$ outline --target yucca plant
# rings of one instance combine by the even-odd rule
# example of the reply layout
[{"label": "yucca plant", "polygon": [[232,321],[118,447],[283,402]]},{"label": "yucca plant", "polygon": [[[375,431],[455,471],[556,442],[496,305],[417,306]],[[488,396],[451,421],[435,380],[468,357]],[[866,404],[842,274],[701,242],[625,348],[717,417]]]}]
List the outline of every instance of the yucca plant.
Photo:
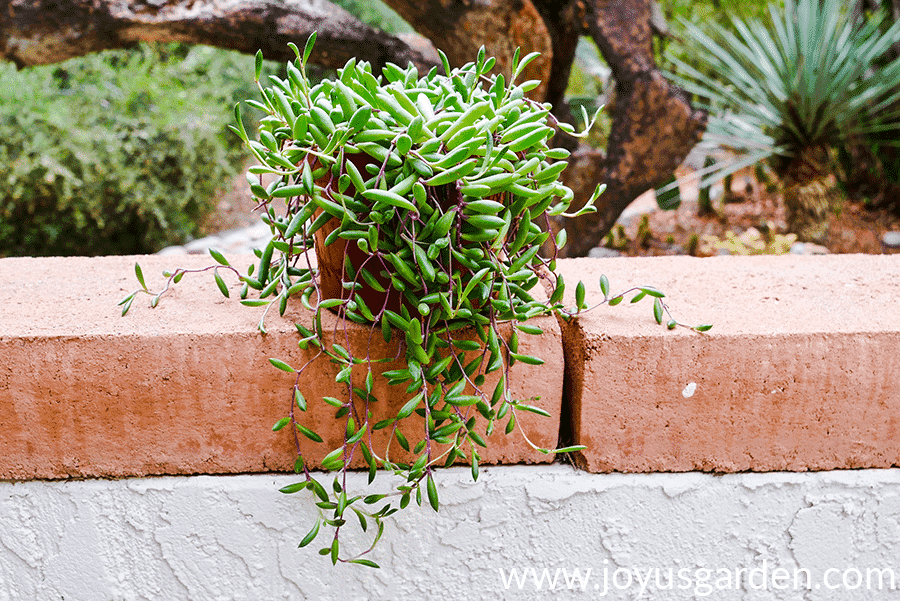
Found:
[{"label": "yucca plant", "polygon": [[695,25],[685,23],[685,35],[698,46],[692,64],[671,56],[679,72],[672,77],[685,89],[708,101],[710,116],[703,144],[735,151],[737,158],[720,162],[702,171],[703,186],[749,165],[768,162],[779,177],[787,214],[788,229],[804,240],[821,240],[826,234],[832,187],[828,179],[836,149],[855,137],[900,130],[900,59],[885,64],[882,57],[900,37],[900,22],[882,31],[883,17],[876,15],[862,22],[855,19],[840,0],[786,0],[784,11],[770,4],[768,21],[732,19],[732,31],[714,24],[708,32]]}]

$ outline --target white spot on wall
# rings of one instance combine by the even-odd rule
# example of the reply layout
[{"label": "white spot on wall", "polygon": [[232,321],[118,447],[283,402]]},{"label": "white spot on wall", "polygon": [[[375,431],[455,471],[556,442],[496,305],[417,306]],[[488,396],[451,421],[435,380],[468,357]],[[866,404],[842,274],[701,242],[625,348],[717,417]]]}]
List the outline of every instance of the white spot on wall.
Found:
[{"label": "white spot on wall", "polygon": [[696,382],[691,382],[686,386],[682,392],[683,397],[688,398],[692,397],[696,390],[697,386]]}]

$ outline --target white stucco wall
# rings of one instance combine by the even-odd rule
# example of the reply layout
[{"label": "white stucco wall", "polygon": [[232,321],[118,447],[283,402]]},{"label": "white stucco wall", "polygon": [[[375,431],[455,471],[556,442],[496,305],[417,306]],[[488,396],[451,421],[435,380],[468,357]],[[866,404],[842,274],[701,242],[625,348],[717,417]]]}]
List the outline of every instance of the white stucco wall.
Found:
[{"label": "white stucco wall", "polygon": [[[900,469],[792,474],[743,474],[716,476],[703,474],[591,475],[561,465],[484,468],[476,485],[464,468],[442,471],[438,480],[442,507],[436,516],[429,508],[416,508],[399,513],[373,557],[383,569],[331,564],[312,549],[295,548],[313,521],[311,510],[298,496],[283,496],[275,490],[295,478],[266,475],[181,477],[115,481],[0,483],[0,601],[26,599],[78,601],[136,600],[417,599],[699,599],[759,600],[900,599],[900,590],[883,589],[867,591],[867,570],[892,568],[900,589]],[[546,578],[538,591],[530,572],[521,587],[508,570],[532,568],[553,578],[558,569],[591,571],[585,590],[567,591],[561,570],[553,593]],[[809,569],[812,589],[794,589],[794,569]],[[656,568],[663,586],[672,568],[674,590],[658,590],[653,580]],[[765,566],[767,589],[757,590],[747,583],[748,570],[756,570],[752,584],[760,587]],[[620,587],[632,579],[630,588],[618,590],[611,579],[616,568]],[[741,588],[735,589],[734,572],[743,568]],[[353,474],[352,481],[361,485],[365,475]],[[649,570],[650,586],[639,592]],[[783,567],[788,579],[772,575]],[[724,569],[730,572],[727,590]]]}]

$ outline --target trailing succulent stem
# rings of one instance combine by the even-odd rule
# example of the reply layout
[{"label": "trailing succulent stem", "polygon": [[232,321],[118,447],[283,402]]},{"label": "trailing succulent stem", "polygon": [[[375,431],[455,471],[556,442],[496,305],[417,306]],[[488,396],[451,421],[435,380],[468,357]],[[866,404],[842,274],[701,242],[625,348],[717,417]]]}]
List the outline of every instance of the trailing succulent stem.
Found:
[{"label": "trailing succulent stem", "polygon": [[[315,36],[287,67],[287,80],[272,78],[270,87],[260,86],[262,101],[247,102],[263,112],[258,141],[249,138],[237,112],[236,130],[260,164],[248,170],[253,194],[273,236],[246,274],[238,273],[219,252],[211,251],[219,265],[212,267],[221,292],[229,296],[218,270],[231,270],[242,280],[241,301],[244,305],[275,307],[284,315],[289,298],[297,298],[310,312],[308,321],[296,323],[302,349],[311,349],[313,357],[295,368],[289,360],[270,358],[273,367],[295,375],[286,414],[272,429],[288,429],[296,442],[295,470],[303,479],[280,490],[284,493],[307,491],[315,500],[320,517],[299,546],[306,546],[330,530],[328,542],[318,551],[331,559],[378,567],[365,557],[382,537],[385,518],[415,502],[440,508],[434,469],[467,460],[477,480],[482,452],[494,430],[519,431],[530,445],[542,453],[560,453],[584,448],[545,449],[529,441],[518,421],[522,411],[547,415],[532,399],[513,396],[510,369],[517,363],[541,365],[542,359],[519,351],[520,337],[541,335],[541,328],[527,322],[535,316],[558,314],[568,318],[586,308],[584,285],[578,284],[574,309],[563,306],[564,280],[555,272],[557,251],[565,244],[565,230],[550,241],[550,257],[538,255],[552,216],[566,214],[574,194],[558,181],[569,152],[546,146],[557,130],[548,124],[549,108],[524,96],[537,82],[513,83],[534,54],[513,61],[511,82],[490,73],[495,62],[480,52],[477,61],[452,71],[444,59],[444,75],[436,69],[421,77],[413,66],[403,69],[389,63],[377,79],[367,63],[350,60],[335,79],[312,85],[304,71]],[[342,398],[324,397],[344,431],[343,441],[320,461],[321,468],[336,475],[328,487],[311,470],[305,456],[306,440],[322,444],[323,438],[304,417],[308,407],[301,376],[316,359],[326,359],[337,367],[336,383],[344,390]],[[381,469],[397,476],[391,493],[363,495],[347,491],[347,473],[352,464],[368,467],[370,484]],[[350,519],[375,532],[370,547],[350,555],[341,552],[340,533]],[[352,344],[350,321],[368,326],[368,344]],[[638,288],[638,296],[654,296],[657,321],[662,320],[662,294],[651,288]],[[389,401],[400,410],[376,422],[373,409]],[[377,336],[397,351],[375,354]],[[605,302],[615,305],[622,297],[608,297],[608,281],[602,279]],[[550,295],[531,293],[544,280]],[[337,314],[336,326],[325,327],[327,313]],[[600,188],[577,214],[591,210]],[[122,301],[126,313],[137,292]],[[168,273],[171,284],[186,272]],[[143,292],[147,292],[140,269],[136,268]]]}]

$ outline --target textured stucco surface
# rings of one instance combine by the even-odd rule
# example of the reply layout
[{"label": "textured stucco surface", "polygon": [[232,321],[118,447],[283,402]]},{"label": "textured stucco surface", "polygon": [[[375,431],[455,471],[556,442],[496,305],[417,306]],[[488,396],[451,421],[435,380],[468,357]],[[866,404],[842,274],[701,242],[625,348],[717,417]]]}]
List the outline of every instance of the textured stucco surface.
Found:
[{"label": "textured stucco surface", "polygon": [[597,281],[606,273],[614,295],[633,286],[653,286],[663,291],[675,318],[688,324],[714,323],[708,334],[657,326],[652,317],[650,300],[597,309],[563,325],[568,368],[568,387],[576,441],[589,447],[581,455],[581,464],[589,470],[637,472],[701,470],[723,472],[789,470],[793,471],[900,466],[900,322],[896,307],[900,292],[900,256],[835,255],[819,257],[788,256],[571,260],[558,263],[574,303],[574,282],[585,281],[589,305],[602,300]]},{"label": "textured stucco surface", "polygon": [[[274,307],[266,319],[266,336],[255,329],[265,309],[245,307],[237,302],[239,287],[235,274],[222,271],[233,298],[225,299],[217,289],[211,273],[188,274],[151,310],[148,296],[140,295],[125,318],[115,303],[138,287],[133,268],[139,260],[149,288],[156,292],[164,287],[163,269],[197,269],[216,264],[210,257],[146,257],[0,259],[0,390],[0,479],[131,476],[162,474],[291,471],[295,460],[294,441],[287,431],[271,432],[272,425],[291,410],[294,375],[272,368],[267,359],[276,357],[298,368],[314,357],[313,350],[299,350],[295,321],[313,327],[311,314],[296,301],[281,318]],[[520,352],[544,358],[543,367],[519,363],[511,368],[509,380],[515,398],[542,397],[533,403],[549,411],[552,418],[521,412],[519,422],[537,446],[556,447],[563,386],[563,354],[560,331],[555,319],[548,317],[536,320],[546,331],[542,336],[522,335]],[[334,409],[319,400],[323,396],[346,398],[346,386],[334,382],[339,367],[320,357],[298,381],[310,407],[303,420],[326,440],[316,445],[299,436],[308,465],[314,465],[344,440],[345,424],[333,419]],[[397,357],[399,334],[387,345],[380,332],[347,322],[346,331],[335,316],[326,312],[322,328],[360,356],[371,340],[371,357]],[[553,457],[533,451],[517,433],[506,437],[498,426],[481,456],[483,463],[548,462]],[[372,405],[374,423],[397,411],[409,399],[377,378],[374,393],[381,401]],[[375,434],[373,448],[384,451],[387,428]],[[421,438],[410,423],[404,432],[413,445]],[[253,256],[231,258],[234,265],[246,269]],[[365,371],[354,371],[355,386],[362,387]],[[399,365],[376,364],[376,374]],[[396,444],[390,459],[401,459]],[[475,415],[474,406],[463,410]]]},{"label": "textured stucco surface", "polygon": [[[0,601],[28,599],[79,601],[184,599],[202,600],[395,599],[622,599],[686,600],[704,598],[676,577],[674,590],[650,590],[639,597],[637,579],[631,589],[603,592],[603,571],[667,569],[753,570],[809,569],[813,590],[753,590],[745,580],[741,589],[715,590],[708,598],[731,600],[793,600],[900,599],[900,590],[828,589],[822,586],[825,569],[837,569],[828,582],[840,585],[843,571],[892,568],[900,581],[900,470],[868,470],[795,474],[591,474],[557,465],[490,467],[475,484],[464,467],[439,473],[440,513],[416,506],[396,515],[374,557],[382,570],[346,565],[333,566],[313,549],[296,549],[312,520],[311,507],[300,498],[278,494],[275,489],[293,480],[290,476],[262,475],[167,477],[149,479],[0,483]],[[593,569],[585,592],[566,591],[561,577],[552,594],[545,579],[539,591],[530,576],[520,591],[514,580],[507,591],[499,572],[514,569]],[[363,484],[364,474],[352,474],[351,487]]]}]

